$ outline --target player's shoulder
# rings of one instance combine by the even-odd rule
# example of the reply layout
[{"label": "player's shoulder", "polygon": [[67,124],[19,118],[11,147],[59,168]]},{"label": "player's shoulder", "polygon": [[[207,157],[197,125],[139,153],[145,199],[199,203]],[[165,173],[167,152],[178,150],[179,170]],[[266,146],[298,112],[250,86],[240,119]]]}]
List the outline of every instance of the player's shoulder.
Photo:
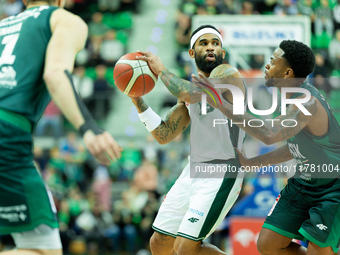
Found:
[{"label": "player's shoulder", "polygon": [[241,76],[238,70],[234,66],[227,64],[221,64],[213,69],[209,77],[212,78],[226,78],[232,76],[236,78],[241,78]]},{"label": "player's shoulder", "polygon": [[80,29],[85,29],[87,26],[85,22],[78,16],[62,8],[58,8],[60,9],[55,10],[52,15],[51,18],[51,26],[52,28],[60,24],[67,24],[68,27],[74,27]]}]

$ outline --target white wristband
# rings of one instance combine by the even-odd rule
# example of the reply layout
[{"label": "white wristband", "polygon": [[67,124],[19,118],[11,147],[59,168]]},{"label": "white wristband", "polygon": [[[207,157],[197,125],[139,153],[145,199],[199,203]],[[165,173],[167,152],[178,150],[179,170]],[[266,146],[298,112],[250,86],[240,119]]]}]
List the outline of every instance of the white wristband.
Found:
[{"label": "white wristband", "polygon": [[138,115],[141,121],[149,132],[151,132],[157,128],[161,123],[162,120],[160,116],[151,109],[151,107],[150,106],[147,110]]}]

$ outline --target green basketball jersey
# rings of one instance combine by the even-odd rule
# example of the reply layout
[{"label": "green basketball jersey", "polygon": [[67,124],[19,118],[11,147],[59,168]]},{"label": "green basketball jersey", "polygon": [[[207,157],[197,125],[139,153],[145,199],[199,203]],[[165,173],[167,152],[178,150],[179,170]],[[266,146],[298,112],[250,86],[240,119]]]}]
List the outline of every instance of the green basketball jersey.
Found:
[{"label": "green basketball jersey", "polygon": [[[297,135],[289,139],[288,140],[288,147],[291,153],[298,163],[296,168],[295,181],[307,187],[334,188],[339,189],[339,179],[337,179],[340,175],[340,127],[329,106],[320,92],[312,85],[306,82],[300,87],[309,90],[312,96],[318,99],[327,112],[329,124],[329,130],[324,136],[316,136],[309,133],[304,130],[300,131]],[[296,98],[302,94],[297,93],[291,98]]]},{"label": "green basketball jersey", "polygon": [[35,125],[43,113],[47,105],[51,99],[42,78],[45,60],[45,55],[46,49],[52,34],[50,27],[50,17],[53,11],[59,7],[45,6],[31,8],[15,16],[9,17],[0,21],[0,108],[9,111],[23,115],[34,125]]}]

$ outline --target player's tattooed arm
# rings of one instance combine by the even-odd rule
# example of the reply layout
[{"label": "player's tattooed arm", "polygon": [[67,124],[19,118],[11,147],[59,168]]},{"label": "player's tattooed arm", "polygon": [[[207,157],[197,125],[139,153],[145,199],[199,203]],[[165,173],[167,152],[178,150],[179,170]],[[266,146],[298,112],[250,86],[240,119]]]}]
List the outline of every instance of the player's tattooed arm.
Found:
[{"label": "player's tattooed arm", "polygon": [[153,131],[151,133],[157,141],[161,144],[167,144],[173,140],[189,126],[190,120],[189,113],[184,101],[178,100],[178,102],[175,106],[171,108],[164,121],[162,120],[161,124]]},{"label": "player's tattooed arm", "polygon": [[247,158],[244,153],[242,153],[239,151],[237,151],[239,158],[240,164],[244,166],[255,167],[261,167],[271,165],[273,165],[291,160],[293,157],[290,152],[287,144],[284,145],[268,153],[251,158]]},{"label": "player's tattooed arm", "polygon": [[255,118],[252,114],[246,113],[243,115],[232,115],[233,110],[231,104],[226,102],[223,105],[220,109],[224,115],[225,115],[241,128],[247,132],[250,135],[260,140],[266,144],[271,144],[286,140],[298,134],[301,130],[305,128],[316,115],[318,111],[318,101],[314,96],[307,103],[303,104],[306,109],[312,114],[310,115],[306,115],[295,105],[289,105],[286,115],[281,115],[274,119],[266,120],[262,120],[263,124],[261,127],[251,127],[248,123]]},{"label": "player's tattooed arm", "polygon": [[[221,64],[212,70],[211,75],[210,73],[209,79],[212,83],[217,84],[230,84],[235,86],[241,89],[244,95],[246,90],[246,89],[241,75],[238,70],[234,67],[228,64]],[[221,89],[221,91],[223,98],[225,98],[228,102],[233,103],[233,96],[230,90],[228,89]]]},{"label": "player's tattooed arm", "polygon": [[166,69],[166,70],[161,71],[160,76],[160,77],[164,84],[171,93],[176,97],[186,102],[190,102],[190,82],[181,78],[177,77],[177,76]]},{"label": "player's tattooed arm", "polygon": [[[190,122],[190,117],[186,106],[184,101],[178,100],[177,104],[171,108],[165,119],[161,121],[161,124],[154,130],[151,133],[156,140],[161,144],[165,144],[170,142],[174,139],[187,128]],[[138,113],[141,113],[147,110],[149,107],[145,101],[140,97],[136,98],[131,98],[133,103],[137,109]]]}]

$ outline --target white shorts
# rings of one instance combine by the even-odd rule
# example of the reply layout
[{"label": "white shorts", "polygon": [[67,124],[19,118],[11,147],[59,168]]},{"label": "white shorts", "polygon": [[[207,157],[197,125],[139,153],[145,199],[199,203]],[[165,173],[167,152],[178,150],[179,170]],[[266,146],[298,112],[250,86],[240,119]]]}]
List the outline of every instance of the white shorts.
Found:
[{"label": "white shorts", "polygon": [[182,173],[166,196],[160,208],[157,216],[153,224],[153,229],[157,232],[174,237],[181,236],[196,241],[202,240],[209,236],[218,226],[222,221],[235,202],[240,192],[244,175],[238,175],[238,178],[190,178],[190,164],[187,164]]},{"label": "white shorts", "polygon": [[33,230],[24,232],[16,233],[11,234],[14,240],[17,249],[32,249],[53,250],[62,249],[62,246],[59,233],[59,229],[50,227],[44,224],[42,224]]}]

